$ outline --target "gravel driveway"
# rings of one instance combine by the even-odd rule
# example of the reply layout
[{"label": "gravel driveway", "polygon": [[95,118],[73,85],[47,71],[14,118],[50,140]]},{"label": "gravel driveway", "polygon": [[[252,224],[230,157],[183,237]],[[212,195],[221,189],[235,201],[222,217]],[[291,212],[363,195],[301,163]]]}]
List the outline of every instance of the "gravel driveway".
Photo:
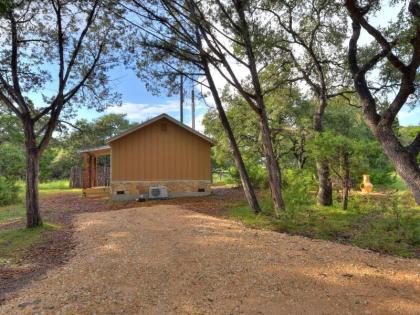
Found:
[{"label": "gravel driveway", "polygon": [[177,206],[155,206],[106,212],[79,214],[76,219],[76,239],[78,243],[75,254],[66,265],[49,271],[46,275],[18,293],[18,297],[10,300],[0,308],[0,314],[223,314],[420,314],[420,260],[407,260],[381,255],[353,247],[272,232],[248,229],[238,223],[185,210]]}]

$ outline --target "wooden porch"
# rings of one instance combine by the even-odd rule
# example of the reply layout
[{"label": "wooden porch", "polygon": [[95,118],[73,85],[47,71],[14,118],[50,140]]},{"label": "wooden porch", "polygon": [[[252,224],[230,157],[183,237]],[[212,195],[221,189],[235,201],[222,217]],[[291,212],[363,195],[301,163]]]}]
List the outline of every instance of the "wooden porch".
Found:
[{"label": "wooden porch", "polygon": [[108,198],[110,195],[110,186],[97,186],[97,180],[98,158],[105,156],[110,156],[111,150],[109,146],[103,146],[101,147],[93,148],[80,151],[83,157],[83,182],[82,193],[84,197],[99,198]]}]

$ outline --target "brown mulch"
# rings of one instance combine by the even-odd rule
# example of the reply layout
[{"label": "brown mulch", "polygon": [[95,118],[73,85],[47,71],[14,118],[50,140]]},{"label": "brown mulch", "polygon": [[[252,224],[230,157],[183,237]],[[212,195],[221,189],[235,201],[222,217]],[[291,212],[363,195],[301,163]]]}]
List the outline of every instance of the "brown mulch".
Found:
[{"label": "brown mulch", "polygon": [[[212,196],[200,197],[189,197],[155,201],[149,201],[140,203],[135,201],[127,202],[111,202],[106,199],[82,198],[79,194],[69,193],[56,194],[45,197],[41,200],[41,214],[44,221],[59,225],[59,229],[48,231],[43,233],[41,241],[26,250],[16,253],[15,261],[12,266],[0,266],[0,305],[14,296],[14,292],[23,287],[33,280],[42,278],[46,271],[63,264],[71,257],[71,249],[75,248],[73,219],[74,215],[80,213],[99,212],[132,208],[136,208],[140,206],[173,205],[179,205],[186,209],[208,214],[219,215],[225,211],[229,205],[240,202],[244,199],[243,191],[239,188],[214,187]],[[0,229],[6,229],[24,227],[24,220],[0,226]]]}]

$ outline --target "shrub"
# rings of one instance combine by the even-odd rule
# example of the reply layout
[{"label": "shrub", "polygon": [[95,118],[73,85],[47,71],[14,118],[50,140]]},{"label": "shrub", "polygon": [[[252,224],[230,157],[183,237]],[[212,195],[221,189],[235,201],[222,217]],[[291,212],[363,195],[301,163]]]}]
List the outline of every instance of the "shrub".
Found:
[{"label": "shrub", "polygon": [[250,180],[254,188],[265,189],[269,188],[268,178],[268,174],[266,168],[259,164],[250,164],[247,168],[248,174],[250,178]]},{"label": "shrub", "polygon": [[19,188],[15,181],[8,179],[7,179],[0,177],[0,206],[3,206],[15,203],[18,201],[19,197]]},{"label": "shrub", "polygon": [[305,205],[309,205],[313,202],[311,191],[317,191],[317,184],[313,174],[308,170],[304,170],[288,169],[283,172],[283,193],[285,201],[287,208],[293,208]]},{"label": "shrub", "polygon": [[[266,189],[269,187],[268,180],[268,175],[265,167],[262,165],[254,163],[249,163],[245,166],[252,185],[255,189]],[[239,172],[237,168],[233,166],[228,169],[226,179],[226,183],[233,184],[240,184],[241,182]]]}]

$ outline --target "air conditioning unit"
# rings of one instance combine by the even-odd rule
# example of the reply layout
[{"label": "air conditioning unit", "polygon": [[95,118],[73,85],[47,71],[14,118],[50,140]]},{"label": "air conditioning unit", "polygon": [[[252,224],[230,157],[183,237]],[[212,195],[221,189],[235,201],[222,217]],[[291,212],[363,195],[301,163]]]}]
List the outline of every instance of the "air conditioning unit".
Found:
[{"label": "air conditioning unit", "polygon": [[168,197],[168,192],[166,187],[162,186],[154,186],[156,187],[151,186],[150,188],[149,186],[149,199],[167,199]]}]

